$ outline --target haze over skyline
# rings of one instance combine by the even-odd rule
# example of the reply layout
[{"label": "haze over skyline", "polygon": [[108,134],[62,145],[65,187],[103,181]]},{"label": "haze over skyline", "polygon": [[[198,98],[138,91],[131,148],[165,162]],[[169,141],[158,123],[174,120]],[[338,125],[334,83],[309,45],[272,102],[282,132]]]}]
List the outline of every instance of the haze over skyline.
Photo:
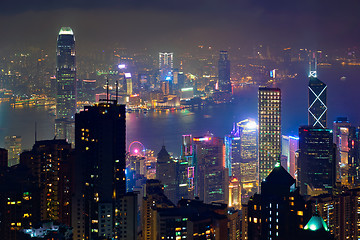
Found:
[{"label": "haze over skyline", "polygon": [[19,0],[5,2],[0,9],[0,28],[5,35],[0,40],[0,50],[32,46],[47,49],[54,49],[57,32],[61,26],[71,26],[76,33],[79,51],[86,50],[93,47],[100,48],[110,45],[117,45],[121,47],[150,47],[156,49],[185,49],[201,44],[215,45],[220,48],[231,47],[242,47],[247,48],[259,43],[280,47],[290,46],[315,48],[353,47],[360,39],[360,31],[357,24],[360,20],[360,16],[356,12],[360,5],[359,1],[351,0],[344,2],[319,0],[315,2],[310,0],[294,2],[278,0],[274,1],[222,1],[218,0],[206,1],[165,1],[161,0],[153,1],[78,1],[62,1],[61,4],[55,1],[27,1]]}]

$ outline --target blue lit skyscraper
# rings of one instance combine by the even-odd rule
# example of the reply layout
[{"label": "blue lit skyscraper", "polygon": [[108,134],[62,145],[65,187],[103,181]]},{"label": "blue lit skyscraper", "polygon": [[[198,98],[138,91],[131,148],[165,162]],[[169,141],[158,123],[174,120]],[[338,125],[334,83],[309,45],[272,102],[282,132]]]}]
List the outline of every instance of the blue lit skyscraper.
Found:
[{"label": "blue lit skyscraper", "polygon": [[67,139],[71,142],[73,141],[74,121],[74,116],[76,112],[76,74],[75,51],[75,40],[73,32],[71,28],[67,27],[62,27],[60,30],[57,41],[57,55],[56,62],[57,60],[56,73],[57,88],[56,101],[56,134],[58,138],[62,138]]},{"label": "blue lit skyscraper", "polygon": [[236,123],[230,136],[225,137],[226,162],[226,166],[230,166],[231,170],[230,174],[234,177],[239,180],[242,191],[242,201],[243,203],[247,202],[249,198],[253,193],[257,191],[258,173],[257,144],[257,125],[255,121],[251,119],[247,119]]}]

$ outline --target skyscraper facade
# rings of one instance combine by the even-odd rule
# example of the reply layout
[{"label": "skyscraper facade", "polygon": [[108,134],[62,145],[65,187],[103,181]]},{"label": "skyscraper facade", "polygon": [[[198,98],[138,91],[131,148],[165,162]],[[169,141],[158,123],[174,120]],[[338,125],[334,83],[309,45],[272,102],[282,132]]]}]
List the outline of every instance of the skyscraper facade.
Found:
[{"label": "skyscraper facade", "polygon": [[323,193],[331,193],[332,189],[335,184],[336,173],[335,156],[335,148],[333,142],[333,137],[332,130],[321,128],[315,128],[308,126],[299,127],[299,146],[298,169],[298,179],[300,190],[303,195],[315,195]]},{"label": "skyscraper facade", "polygon": [[352,126],[348,119],[345,117],[338,117],[336,121],[334,121],[333,126],[333,132],[334,142],[336,145],[336,157],[337,179],[344,185],[351,187],[355,186],[358,182],[359,177],[358,176],[359,156],[358,145],[358,141],[356,135],[356,128]]},{"label": "skyscraper facade", "polygon": [[5,139],[5,149],[9,150],[8,151],[8,166],[10,167],[14,165],[19,164],[20,154],[22,150],[22,140],[21,136],[17,136],[13,135],[15,136],[6,136]]},{"label": "skyscraper facade", "polygon": [[281,151],[281,92],[279,88],[272,88],[260,87],[258,93],[258,110],[259,132],[258,143],[259,141],[259,182],[263,181],[272,170],[280,157]]},{"label": "skyscraper facade", "polygon": [[240,183],[242,191],[242,201],[243,203],[247,202],[248,198],[253,193],[257,191],[258,181],[258,146],[257,142],[258,128],[256,122],[252,119],[246,119],[235,124],[233,129],[230,135],[225,136],[225,152],[226,150],[225,159],[226,157],[225,165],[231,168],[230,175],[238,179]]},{"label": "skyscraper facade", "polygon": [[243,230],[243,239],[257,239],[261,240],[270,239],[276,240],[285,239],[300,239],[298,237],[305,225],[309,217],[311,210],[306,203],[304,198],[300,195],[299,190],[295,183],[295,179],[278,163],[274,169],[261,184],[261,194],[256,194],[252,196],[247,205],[243,205],[243,214],[242,218]]},{"label": "skyscraper facade", "polygon": [[286,169],[294,179],[295,178],[297,177],[295,175],[297,170],[296,153],[299,147],[299,139],[298,137],[290,136],[282,136],[282,154],[286,159],[286,163],[287,168]]},{"label": "skyscraper facade", "polygon": [[67,27],[62,27],[59,32],[57,40],[57,45],[56,72],[57,90],[56,99],[56,135],[60,138],[73,138],[72,133],[75,130],[70,126],[73,125],[76,109],[76,73],[75,50],[75,39],[74,34],[71,28]]},{"label": "skyscraper facade", "polygon": [[230,62],[228,58],[228,52],[226,51],[220,51],[219,59],[218,64],[218,70],[219,86],[220,90],[225,91],[231,92],[230,72]]},{"label": "skyscraper facade", "polygon": [[119,201],[126,192],[125,165],[126,140],[125,113],[125,105],[119,105],[115,102],[105,101],[92,106],[87,106],[80,113],[76,114],[75,126],[76,152],[76,158],[75,169],[77,169],[74,182],[75,192],[73,204],[73,217],[74,239],[89,239],[116,238],[120,236],[120,229],[122,221],[119,212]]},{"label": "skyscraper facade", "polygon": [[313,127],[317,127],[326,128],[327,126],[327,85],[321,81],[316,77],[310,76],[310,78],[308,88],[309,92],[308,105],[308,125]]},{"label": "skyscraper facade", "polygon": [[193,147],[195,174],[195,196],[197,196],[206,203],[210,203],[215,201],[220,202],[227,202],[228,196],[229,176],[228,171],[225,167],[224,150],[225,147],[222,139],[215,137],[212,134],[208,134],[202,137],[197,137],[193,138],[194,148]]},{"label": "skyscraper facade", "polygon": [[169,198],[169,200],[176,204],[178,199],[177,198],[177,192],[178,186],[176,177],[177,175],[177,163],[171,158],[169,154],[165,148],[165,146],[162,146],[162,148],[158,154],[157,156],[156,171],[156,177],[164,186],[164,191],[165,195]]},{"label": "skyscraper facade", "polygon": [[21,163],[27,167],[35,178],[40,191],[40,219],[43,221],[54,221],[71,226],[71,206],[72,184],[72,173],[73,153],[71,147],[71,145],[64,140],[43,140],[41,141],[36,141],[31,151],[24,151],[20,156]]},{"label": "skyscraper facade", "polygon": [[159,69],[160,81],[167,81],[172,80],[173,62],[174,54],[170,52],[160,52],[159,55]]}]

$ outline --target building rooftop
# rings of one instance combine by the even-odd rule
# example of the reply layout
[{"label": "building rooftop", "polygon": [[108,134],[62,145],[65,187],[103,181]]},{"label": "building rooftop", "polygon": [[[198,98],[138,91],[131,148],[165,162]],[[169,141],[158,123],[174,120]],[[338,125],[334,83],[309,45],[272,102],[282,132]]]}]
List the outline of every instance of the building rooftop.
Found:
[{"label": "building rooftop", "polygon": [[306,225],[305,224],[304,230],[314,231],[318,231],[323,229],[324,230],[328,232],[329,230],[324,220],[316,213],[315,213]]},{"label": "building rooftop", "polygon": [[59,32],[59,35],[74,35],[72,29],[69,27],[62,27]]}]

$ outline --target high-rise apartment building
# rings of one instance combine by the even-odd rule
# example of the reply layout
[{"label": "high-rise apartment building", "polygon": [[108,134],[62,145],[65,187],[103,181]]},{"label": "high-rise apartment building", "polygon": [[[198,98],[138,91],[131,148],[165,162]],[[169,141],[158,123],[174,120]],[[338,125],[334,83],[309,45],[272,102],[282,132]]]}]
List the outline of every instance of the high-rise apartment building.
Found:
[{"label": "high-rise apartment building", "polygon": [[2,239],[11,240],[19,240],[19,231],[23,229],[29,229],[34,227],[35,223],[40,222],[40,202],[39,198],[40,192],[36,179],[29,173],[28,169],[19,164],[10,168],[0,169],[0,231]]},{"label": "high-rise apartment building", "polygon": [[138,204],[138,193],[134,192],[129,192],[124,195],[118,197],[118,212],[115,214],[119,214],[119,219],[121,222],[121,227],[117,233],[116,237],[118,237],[114,239],[125,240],[130,240],[137,239],[138,237],[138,228],[137,230],[138,224],[139,213]]},{"label": "high-rise apartment building", "polygon": [[6,136],[5,139],[5,149],[9,150],[8,151],[8,166],[10,167],[14,165],[19,164],[20,155],[22,148],[22,140],[21,136],[17,136],[13,135],[15,136]]},{"label": "high-rise apartment building", "polygon": [[229,222],[227,214],[228,212],[227,205],[218,203],[206,204],[198,200],[181,199],[179,202],[177,207],[163,208],[157,208],[154,214],[157,221],[155,226],[156,238],[151,238],[154,239],[215,239],[214,240],[229,239],[229,233],[228,226]]},{"label": "high-rise apartment building", "polygon": [[151,180],[147,180],[145,188],[144,196],[142,200],[141,211],[141,219],[142,235],[142,239],[147,240],[158,239],[158,231],[157,212],[157,208],[174,208],[175,206],[165,195],[163,186],[159,180],[153,179]]},{"label": "high-rise apartment building", "polygon": [[56,118],[55,125],[57,138],[66,139],[73,143],[74,139],[74,127],[73,127],[76,110],[76,78],[75,45],[75,38],[72,29],[68,27],[61,27],[57,40],[56,75],[57,88],[56,101]]},{"label": "high-rise apartment building", "polygon": [[332,189],[335,184],[336,175],[335,154],[335,148],[333,142],[333,135],[332,130],[323,128],[315,128],[308,126],[299,127],[299,143],[298,172],[298,178],[301,194],[306,195],[317,195],[323,193],[331,193]]},{"label": "high-rise apartment building", "polygon": [[345,189],[339,192],[332,195],[320,195],[312,198],[311,201],[314,209],[316,208],[319,214],[327,224],[330,232],[335,238],[341,240],[352,239],[356,239],[360,238],[360,230],[358,225],[360,221],[360,188],[355,188],[353,189]]},{"label": "high-rise apartment building", "polygon": [[116,101],[105,101],[92,106],[86,106],[83,111],[77,114],[75,120],[76,158],[75,169],[77,170],[74,183],[75,191],[73,203],[73,219],[74,239],[81,239],[118,238],[120,235],[120,231],[123,222],[119,213],[119,202],[121,198],[126,192],[125,165],[126,140],[125,111],[125,105],[117,105]]},{"label": "high-rise apartment building", "polygon": [[231,92],[230,70],[230,61],[228,58],[228,52],[226,51],[220,51],[219,59],[218,64],[218,70],[219,86],[220,90],[225,91]]},{"label": "high-rise apartment building", "polygon": [[279,88],[272,88],[260,87],[258,93],[258,107],[259,135],[258,139],[259,145],[259,182],[263,181],[272,170],[280,157],[281,151],[281,92]]},{"label": "high-rise apartment building", "polygon": [[20,157],[21,164],[27,166],[33,176],[36,180],[36,183],[40,190],[40,220],[45,221],[55,221],[70,226],[71,224],[71,207],[72,185],[72,167],[74,155],[71,148],[71,145],[64,140],[45,140],[41,141],[36,141],[31,151],[26,151],[21,154]]},{"label": "high-rise apartment building", "polygon": [[310,78],[308,88],[309,92],[308,99],[308,125],[314,127],[322,128],[326,128],[327,126],[327,85],[318,79],[315,73],[315,76],[310,76]]}]

